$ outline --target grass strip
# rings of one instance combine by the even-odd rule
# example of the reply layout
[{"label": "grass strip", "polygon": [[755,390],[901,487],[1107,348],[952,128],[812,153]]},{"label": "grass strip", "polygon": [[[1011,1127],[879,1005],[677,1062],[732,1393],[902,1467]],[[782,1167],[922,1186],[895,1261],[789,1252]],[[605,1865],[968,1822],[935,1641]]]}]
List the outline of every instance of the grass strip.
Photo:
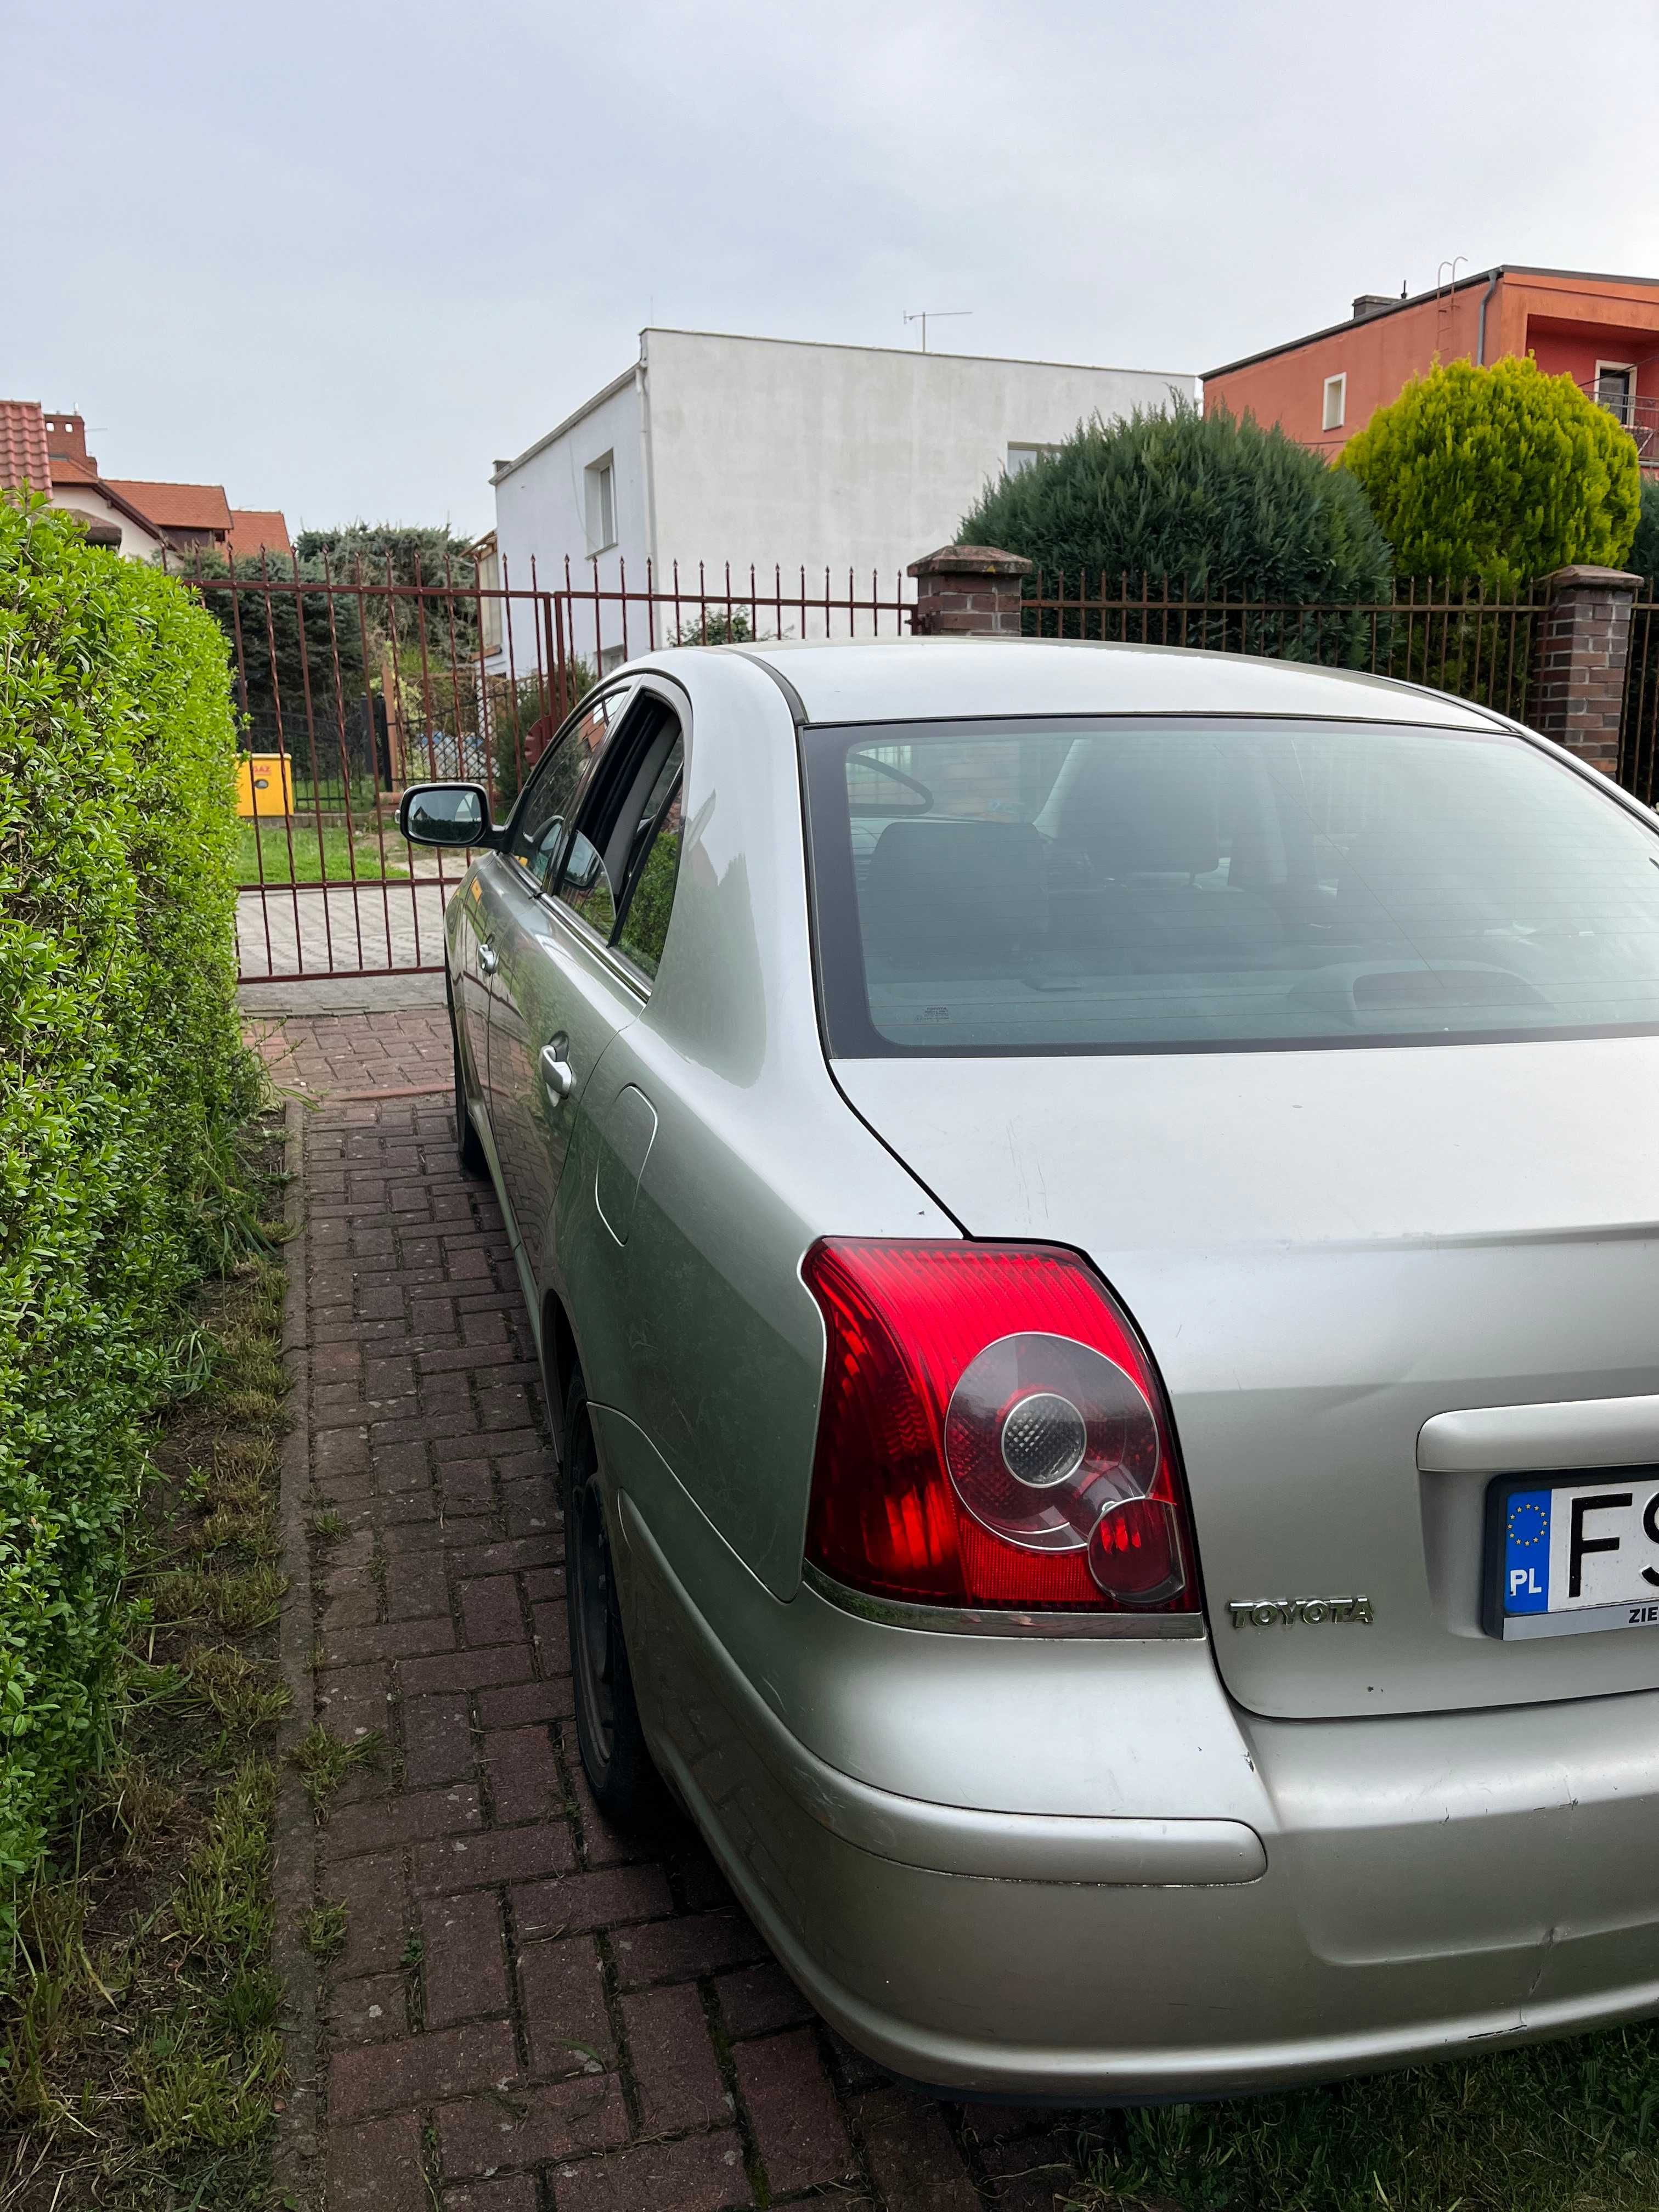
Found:
[{"label": "grass strip", "polygon": [[372,830],[351,834],[343,826],[325,825],[319,834],[316,823],[280,818],[240,822],[235,857],[236,881],[244,889],[266,884],[348,884],[354,881],[404,880],[409,877],[407,848],[392,828],[386,829],[383,854],[380,836]]},{"label": "grass strip", "polygon": [[1659,2027],[1647,2024],[1304,2090],[1212,2104],[1140,2108],[1110,2116],[1084,2188],[1071,2199],[1072,2212],[1112,2212],[1140,2201],[1176,2205],[1184,2212],[1651,2212],[1659,2203]]},{"label": "grass strip", "polygon": [[281,1345],[283,1271],[274,1260],[246,1259],[203,1293],[184,1372],[195,1388],[167,1417],[153,1446],[143,1504],[131,1529],[121,1604],[127,1631],[109,1741],[45,1873],[20,1902],[16,1940],[0,1966],[0,2205],[13,2212],[95,2205],[119,2212],[263,2212],[270,2203],[272,2123],[283,2092],[281,1984],[271,1963],[275,1731],[290,1701],[277,1669],[276,1620],[284,1586],[277,1561],[278,1449],[287,1419]]}]

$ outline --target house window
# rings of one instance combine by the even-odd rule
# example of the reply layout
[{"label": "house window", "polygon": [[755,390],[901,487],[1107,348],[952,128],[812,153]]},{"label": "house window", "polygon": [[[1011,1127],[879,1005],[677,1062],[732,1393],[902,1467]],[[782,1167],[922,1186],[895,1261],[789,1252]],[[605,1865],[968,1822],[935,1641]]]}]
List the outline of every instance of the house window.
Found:
[{"label": "house window", "polygon": [[1322,428],[1327,432],[1343,428],[1346,418],[1346,374],[1340,374],[1325,379],[1323,388]]},{"label": "house window", "polygon": [[1595,398],[1598,404],[1611,412],[1626,427],[1631,427],[1633,414],[1632,403],[1635,394],[1636,372],[1634,365],[1598,361],[1595,374]]},{"label": "house window", "polygon": [[1012,443],[1007,447],[1006,461],[1006,474],[1011,477],[1023,473],[1041,460],[1054,457],[1062,449],[1055,444]]},{"label": "house window", "polygon": [[604,551],[615,544],[617,538],[615,509],[613,454],[608,453],[587,466],[585,471],[587,545],[590,555]]}]

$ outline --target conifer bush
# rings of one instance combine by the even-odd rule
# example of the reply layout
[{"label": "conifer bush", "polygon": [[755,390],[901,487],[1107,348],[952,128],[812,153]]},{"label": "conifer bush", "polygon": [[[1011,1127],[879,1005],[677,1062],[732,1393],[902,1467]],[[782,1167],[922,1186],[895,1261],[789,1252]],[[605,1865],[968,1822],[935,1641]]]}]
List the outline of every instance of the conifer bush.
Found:
[{"label": "conifer bush", "polygon": [[1659,481],[1650,477],[1641,480],[1639,518],[1632,545],[1624,562],[1627,569],[1644,577],[1648,590],[1639,596],[1650,599],[1659,588]]},{"label": "conifer bush", "polygon": [[1609,411],[1598,406],[1566,375],[1546,376],[1533,360],[1510,357],[1487,368],[1455,361],[1413,380],[1344,447],[1336,473],[1350,475],[1363,489],[1393,550],[1397,574],[1508,595],[1565,564],[1622,565],[1631,550],[1639,516],[1639,473],[1635,441]]},{"label": "conifer bush", "polygon": [[1659,481],[1644,477],[1640,493],[1640,515],[1633,542],[1623,566],[1644,579],[1638,591],[1626,667],[1624,716],[1626,763],[1620,776],[1628,776],[1632,789],[1650,805],[1659,793],[1659,618],[1648,610],[1659,596]]},{"label": "conifer bush", "polygon": [[33,1866],[79,1771],[95,1759],[120,1623],[115,1608],[126,1522],[138,1488],[147,1422],[176,1370],[189,1291],[245,1234],[236,1138],[258,1096],[235,1011],[234,730],[222,633],[180,583],[87,544],[76,520],[36,500],[0,499],[0,1889]]},{"label": "conifer bush", "polygon": [[1085,422],[1059,450],[990,486],[959,528],[958,542],[988,544],[1027,556],[1043,571],[1047,586],[1115,597],[1126,580],[1130,590],[1202,599],[1241,599],[1297,607],[1387,601],[1392,579],[1389,548],[1355,480],[1331,470],[1280,431],[1224,410],[1202,415],[1190,402],[1178,401],[1170,412],[1138,410],[1125,421]]}]

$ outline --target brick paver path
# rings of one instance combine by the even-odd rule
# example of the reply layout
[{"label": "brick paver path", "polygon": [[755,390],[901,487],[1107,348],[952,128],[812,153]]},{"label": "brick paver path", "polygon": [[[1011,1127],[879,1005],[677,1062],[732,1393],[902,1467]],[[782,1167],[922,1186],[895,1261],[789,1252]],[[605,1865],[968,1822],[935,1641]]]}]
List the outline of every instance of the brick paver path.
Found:
[{"label": "brick paver path", "polygon": [[353,1768],[319,1833],[319,1895],[348,1906],[346,1945],[325,1977],[323,2111],[330,2212],[720,2212],[720,2208],[820,2203],[842,2212],[1049,2212],[1069,2195],[1077,2135],[1037,2114],[935,2104],[896,2084],[820,2024],[758,1940],[689,1824],[630,1839],[599,1820],[585,1790],[573,1740],[556,1480],[526,1321],[494,1196],[454,1166],[447,1019],[441,1010],[260,1024],[259,1043],[282,1084],[317,1103],[303,1117],[310,1507],[346,1524],[316,1555],[317,1713],[342,1737],[381,1730],[390,1748],[381,1769]]}]

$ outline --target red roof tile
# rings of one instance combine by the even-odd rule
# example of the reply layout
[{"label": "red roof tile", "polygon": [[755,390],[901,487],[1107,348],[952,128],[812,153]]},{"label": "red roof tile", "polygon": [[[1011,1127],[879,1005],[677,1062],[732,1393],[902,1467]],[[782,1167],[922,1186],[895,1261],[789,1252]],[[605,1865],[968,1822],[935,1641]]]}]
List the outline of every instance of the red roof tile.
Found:
[{"label": "red roof tile", "polygon": [[216,530],[228,533],[232,526],[231,511],[222,486],[131,480],[105,479],[108,485],[160,527]]},{"label": "red roof tile", "polygon": [[42,493],[50,493],[51,476],[43,410],[40,403],[0,400],[0,489],[25,486]]},{"label": "red roof tile", "polygon": [[[124,514],[137,526],[155,546],[165,542],[151,520],[90,469],[83,471],[84,465],[70,457],[52,456],[54,493],[59,487],[80,486],[96,493],[107,507]],[[86,514],[88,509],[77,507],[75,511]],[[58,505],[71,504],[58,499]]]},{"label": "red roof tile", "polygon": [[279,511],[232,510],[228,550],[238,561],[257,556],[262,550],[287,556],[291,546],[284,515]]}]

